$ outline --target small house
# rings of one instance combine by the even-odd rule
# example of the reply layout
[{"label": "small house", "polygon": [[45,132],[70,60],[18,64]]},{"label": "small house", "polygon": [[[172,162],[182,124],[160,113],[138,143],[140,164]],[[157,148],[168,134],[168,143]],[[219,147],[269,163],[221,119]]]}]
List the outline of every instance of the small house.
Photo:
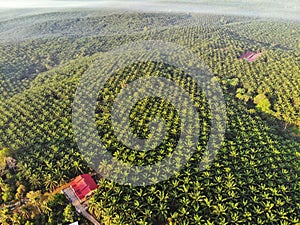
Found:
[{"label": "small house", "polygon": [[77,176],[70,184],[70,186],[79,200],[82,201],[83,201],[89,196],[93,193],[93,191],[97,189],[98,187],[98,186],[90,174],[82,174],[84,175]]},{"label": "small house", "polygon": [[246,53],[239,58],[240,60],[245,59],[249,62],[252,62],[259,58],[262,54],[263,53],[246,52],[248,53]]}]

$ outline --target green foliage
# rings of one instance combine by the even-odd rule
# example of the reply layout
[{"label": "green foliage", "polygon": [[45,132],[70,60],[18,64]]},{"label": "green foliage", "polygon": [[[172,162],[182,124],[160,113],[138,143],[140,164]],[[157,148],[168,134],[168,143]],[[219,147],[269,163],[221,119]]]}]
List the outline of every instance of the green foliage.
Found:
[{"label": "green foliage", "polygon": [[232,78],[234,79],[229,79],[228,82],[229,85],[233,87],[237,87],[239,83],[239,79],[237,78]]},{"label": "green foliage", "polygon": [[[1,198],[9,204],[14,199],[24,203],[13,212],[8,206],[1,209],[1,224],[40,224],[63,224],[80,219],[66,198],[60,194],[48,197],[45,193],[53,190],[79,174],[92,171],[79,151],[73,135],[72,120],[72,104],[79,80],[89,67],[103,52],[125,43],[142,40],[160,40],[174,42],[191,48],[211,69],[222,86],[227,107],[228,119],[225,140],[215,161],[205,171],[199,172],[198,168],[210,130],[210,118],[205,96],[190,77],[177,68],[153,62],[139,62],[122,69],[108,81],[104,89],[100,90],[96,110],[96,123],[102,140],[118,160],[140,165],[150,164],[172,152],[178,138],[180,118],[172,106],[163,100],[155,98],[142,99],[131,111],[131,128],[138,137],[147,138],[150,134],[148,127],[149,121],[158,115],[167,121],[169,135],[160,147],[146,153],[134,152],[122,145],[115,137],[110,123],[109,110],[119,90],[135,79],[144,76],[162,76],[175,82],[187,91],[197,106],[202,123],[201,136],[197,150],[185,168],[166,181],[146,187],[121,186],[112,182],[102,179],[98,190],[89,202],[89,211],[105,224],[296,224],[300,221],[299,200],[299,153],[300,145],[298,139],[277,132],[272,124],[262,118],[260,113],[256,113],[255,107],[275,118],[271,121],[281,124],[280,120],[290,124],[300,125],[299,113],[300,107],[299,93],[300,87],[299,53],[297,39],[299,35],[299,24],[291,22],[255,20],[244,17],[201,15],[151,14],[135,13],[102,15],[98,14],[77,19],[64,19],[65,13],[35,15],[32,19],[42,19],[28,30],[31,39],[0,44],[0,133],[1,161],[13,152],[18,160],[17,170],[5,169],[1,180]],[[252,64],[238,59],[241,54],[248,50],[263,52],[263,56]],[[79,35],[66,35],[79,28],[86,29]],[[25,194],[29,199],[28,203],[23,202]],[[178,26],[192,22],[193,26]],[[104,31],[114,35],[104,36]],[[35,36],[37,32],[42,32],[40,37]]]},{"label": "green foliage", "polygon": [[15,196],[15,200],[16,199],[20,201],[23,199],[26,191],[26,187],[22,184],[20,184],[17,188]]},{"label": "green foliage", "polygon": [[271,103],[270,102],[266,95],[262,94],[257,95],[254,99],[254,102],[257,106],[258,109],[263,112],[268,113],[270,112]]},{"label": "green foliage", "polygon": [[2,200],[5,202],[8,202],[12,200],[13,200],[14,196],[13,189],[9,184],[5,184],[1,186],[2,194],[1,192],[2,196]]},{"label": "green foliage", "polygon": [[65,208],[63,214],[65,223],[66,222],[75,222],[75,221],[77,218],[75,211],[75,209],[73,205],[72,204],[68,204]]},{"label": "green foliage", "polygon": [[12,156],[12,151],[10,149],[6,148],[2,148],[1,150],[0,148],[0,170],[4,170],[6,166],[6,161],[7,157]]}]

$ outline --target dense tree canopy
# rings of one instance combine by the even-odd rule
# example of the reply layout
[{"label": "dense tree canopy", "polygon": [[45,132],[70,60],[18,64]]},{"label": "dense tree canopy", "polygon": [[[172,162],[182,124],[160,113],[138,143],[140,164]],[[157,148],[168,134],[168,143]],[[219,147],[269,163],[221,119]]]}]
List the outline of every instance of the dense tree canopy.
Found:
[{"label": "dense tree canopy", "polygon": [[[168,122],[168,136],[159,147],[148,152],[137,152],[125,147],[115,136],[110,121],[110,108],[119,91],[132,81],[144,76],[163,77],[170,79],[185,89],[197,107],[201,123],[201,135],[196,152],[182,170],[166,181],[145,187],[122,186],[106,179],[99,180],[99,188],[89,202],[88,209],[103,224],[263,224],[300,224],[300,217],[300,163],[300,142],[297,133],[300,126],[300,51],[299,46],[300,24],[292,21],[274,21],[243,17],[192,14],[134,13],[103,13],[91,11],[85,13],[71,12],[34,15],[23,18],[26,29],[11,29],[15,23],[20,23],[20,18],[0,22],[0,30],[18,38],[0,42],[0,190],[0,224],[64,224],[80,220],[84,224],[88,223],[80,218],[64,196],[60,194],[54,195],[48,194],[78,175],[94,171],[80,152],[74,137],[72,122],[72,106],[76,90],[82,76],[97,58],[103,53],[123,44],[141,40],[161,40],[186,46],[199,56],[210,68],[223,89],[227,110],[227,123],[225,139],[215,161],[205,171],[199,171],[198,164],[202,157],[210,129],[210,113],[205,95],[192,79],[179,68],[157,62],[137,62],[119,70],[99,93],[96,108],[96,120],[99,136],[114,157],[128,163],[142,165],[154,163],[172,152],[180,132],[180,117],[171,104],[158,98],[146,98],[136,104],[130,115],[132,131],[139,137],[146,138],[151,134],[148,128],[150,120],[157,116]],[[247,51],[262,52],[262,57],[251,63],[238,58]],[[18,161],[15,169],[7,165],[6,157],[13,157]],[[98,171],[105,174],[105,165]]]}]

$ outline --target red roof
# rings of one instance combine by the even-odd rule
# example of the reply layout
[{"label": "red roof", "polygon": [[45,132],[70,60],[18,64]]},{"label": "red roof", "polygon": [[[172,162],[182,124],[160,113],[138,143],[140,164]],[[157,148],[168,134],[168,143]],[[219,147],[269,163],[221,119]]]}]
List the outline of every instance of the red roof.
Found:
[{"label": "red roof", "polygon": [[241,56],[240,59],[247,59],[252,57],[255,53],[253,52],[247,52],[247,53]]},{"label": "red roof", "polygon": [[74,191],[77,197],[81,200],[85,198],[90,192],[96,189],[97,189],[98,186],[90,174],[84,174],[77,177],[72,181],[70,185]]},{"label": "red roof", "polygon": [[262,53],[247,52],[247,53],[243,55],[238,59],[247,59],[248,62],[252,62],[254,61],[262,55]]},{"label": "red roof", "polygon": [[248,58],[249,63],[250,62],[253,62],[254,61],[262,55],[262,53],[256,53],[258,54],[254,54],[252,57]]}]

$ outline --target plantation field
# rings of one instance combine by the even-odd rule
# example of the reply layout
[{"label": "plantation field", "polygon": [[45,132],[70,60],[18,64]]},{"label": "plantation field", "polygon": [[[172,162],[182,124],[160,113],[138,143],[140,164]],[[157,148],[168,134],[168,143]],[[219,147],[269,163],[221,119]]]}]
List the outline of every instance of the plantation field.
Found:
[{"label": "plantation field", "polygon": [[[72,123],[73,104],[78,86],[90,67],[108,52],[122,45],[140,41],[154,41],[170,42],[187,48],[208,66],[222,90],[226,107],[225,134],[215,159],[205,158],[205,150],[212,127],[209,103],[204,91],[184,70],[165,63],[142,60],[119,69],[99,91],[95,108],[95,122],[99,137],[106,148],[115,158],[130,165],[150,165],[173,153],[182,133],[188,145],[190,134],[181,131],[180,124],[182,120],[178,112],[170,102],[154,97],[145,98],[135,105],[129,115],[131,131],[140,139],[151,138],[150,122],[157,117],[162,118],[167,126],[166,135],[161,144],[147,152],[131,150],[118,140],[111,124],[111,112],[114,101],[122,89],[141,77],[166,78],[184,89],[196,107],[201,129],[195,152],[183,168],[171,177],[159,183],[143,186],[121,185],[108,179],[99,179],[99,188],[89,201],[88,210],[103,224],[183,225],[192,224],[300,224],[300,218],[300,61],[300,22],[236,16],[223,16],[204,14],[146,13],[88,10],[83,11],[51,12],[24,16],[0,21],[0,187],[0,224],[66,224],[79,220],[83,224],[89,223],[78,215],[62,195],[49,196],[45,195],[82,173],[94,173],[89,157],[85,157],[79,149]],[[262,56],[252,63],[238,58],[248,51],[261,52]],[[9,156],[17,160],[17,164],[11,168],[5,163]],[[199,164],[204,158],[211,164],[203,170],[199,169]],[[109,166],[102,163],[97,172],[105,175]],[[112,57],[105,67],[108,71],[115,63]],[[86,138],[84,145],[89,146],[93,140]],[[90,132],[89,127],[82,127],[86,134]],[[20,202],[15,209],[8,206]],[[178,156],[178,165],[184,156]],[[121,120],[126,117],[120,112]],[[170,94],[177,97],[177,91]],[[142,56],[150,57],[151,52]],[[132,177],[136,182],[140,177]],[[120,134],[126,136],[127,130]]]}]

